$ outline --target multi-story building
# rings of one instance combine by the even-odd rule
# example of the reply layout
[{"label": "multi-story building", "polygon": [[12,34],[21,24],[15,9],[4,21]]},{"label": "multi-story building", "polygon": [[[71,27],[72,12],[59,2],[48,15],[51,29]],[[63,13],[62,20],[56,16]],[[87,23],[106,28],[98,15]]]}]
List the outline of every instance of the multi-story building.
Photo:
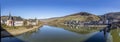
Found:
[{"label": "multi-story building", "polygon": [[9,26],[14,26],[14,21],[12,16],[11,15],[10,13],[7,21],[6,20],[6,25]]}]

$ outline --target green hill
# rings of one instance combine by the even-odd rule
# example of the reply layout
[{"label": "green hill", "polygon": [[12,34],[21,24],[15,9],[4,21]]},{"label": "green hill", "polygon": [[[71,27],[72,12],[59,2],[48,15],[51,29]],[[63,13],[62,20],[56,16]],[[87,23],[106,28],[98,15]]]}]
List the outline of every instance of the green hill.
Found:
[{"label": "green hill", "polygon": [[120,19],[120,12],[112,12],[110,13],[104,14],[109,17],[107,18],[114,19]]},{"label": "green hill", "polygon": [[74,14],[61,17],[60,17],[49,19],[49,23],[61,23],[65,21],[75,20],[76,21],[85,21],[83,22],[90,21],[99,21],[100,19],[100,17],[92,14],[91,13],[83,12],[78,12],[80,13],[76,13]]}]

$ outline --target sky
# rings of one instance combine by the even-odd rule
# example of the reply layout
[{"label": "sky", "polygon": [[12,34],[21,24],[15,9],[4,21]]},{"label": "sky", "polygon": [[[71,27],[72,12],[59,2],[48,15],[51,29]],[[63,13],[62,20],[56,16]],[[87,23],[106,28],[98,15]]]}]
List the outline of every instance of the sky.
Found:
[{"label": "sky", "polygon": [[54,17],[59,17],[72,14],[80,12],[87,12],[97,15],[102,15],[106,13],[113,12],[120,12],[120,0],[0,0],[1,6],[1,13],[2,17],[4,15],[9,15],[10,12],[12,16],[20,16],[27,19],[31,18],[35,18],[42,19]]}]

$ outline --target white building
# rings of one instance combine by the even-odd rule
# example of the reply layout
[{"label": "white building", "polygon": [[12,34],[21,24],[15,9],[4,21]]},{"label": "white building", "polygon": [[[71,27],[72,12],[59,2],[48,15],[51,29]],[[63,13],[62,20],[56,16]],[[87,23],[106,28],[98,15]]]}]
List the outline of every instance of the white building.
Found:
[{"label": "white building", "polygon": [[29,19],[27,23],[27,25],[38,25],[38,22],[40,22],[36,19]]},{"label": "white building", "polygon": [[25,22],[21,21],[15,21],[14,24],[14,26],[23,26],[23,23]]}]

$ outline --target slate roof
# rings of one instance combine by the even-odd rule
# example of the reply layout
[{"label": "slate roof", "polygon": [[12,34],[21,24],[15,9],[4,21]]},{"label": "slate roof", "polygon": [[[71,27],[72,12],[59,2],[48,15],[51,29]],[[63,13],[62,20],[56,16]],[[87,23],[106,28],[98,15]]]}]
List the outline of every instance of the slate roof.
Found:
[{"label": "slate roof", "polygon": [[13,17],[14,21],[22,21],[24,20],[20,17]]},{"label": "slate roof", "polygon": [[[15,21],[23,21],[23,18],[16,16],[12,16],[11,20],[12,19]],[[1,16],[1,20],[6,21],[11,18],[8,17],[10,16]]]},{"label": "slate roof", "polygon": [[36,19],[29,19],[28,21],[32,22],[36,22]]}]

